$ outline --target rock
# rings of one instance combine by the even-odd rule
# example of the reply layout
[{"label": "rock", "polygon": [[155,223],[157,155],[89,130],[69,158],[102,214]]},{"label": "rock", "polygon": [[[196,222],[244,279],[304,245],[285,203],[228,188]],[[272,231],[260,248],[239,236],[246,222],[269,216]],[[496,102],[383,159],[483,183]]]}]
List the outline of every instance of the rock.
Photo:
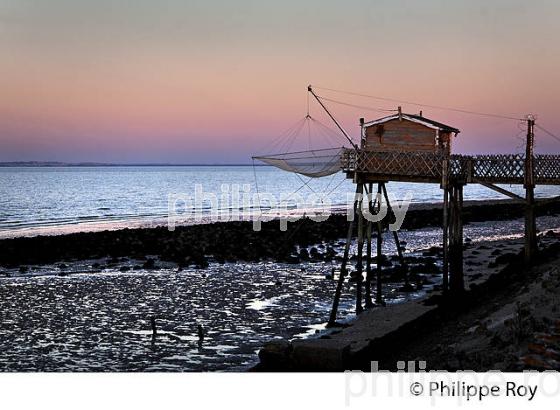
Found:
[{"label": "rock", "polygon": [[538,354],[542,354],[546,352],[546,346],[542,344],[536,343],[532,342],[534,343],[529,343],[527,347],[530,352]]},{"label": "rock", "polygon": [[526,355],[521,358],[522,363],[527,367],[531,368],[538,369],[550,370],[552,368],[542,360],[534,355]]},{"label": "rock", "polygon": [[123,266],[118,270],[121,272],[125,272],[130,271],[130,267],[128,266]]},{"label": "rock", "polygon": [[261,365],[267,370],[287,370],[290,366],[290,355],[292,351],[292,346],[288,340],[274,340],[264,344],[263,348],[259,352],[258,354]]},{"label": "rock", "polygon": [[318,258],[320,255],[317,248],[313,247],[312,247],[309,254],[311,258]]},{"label": "rock", "polygon": [[406,284],[399,288],[400,293],[401,292],[413,292],[415,290],[413,285],[409,284]]},{"label": "rock", "polygon": [[443,250],[443,248],[439,246],[432,246],[427,250],[423,252],[422,253],[423,256],[438,256],[442,254]]},{"label": "rock", "polygon": [[292,351],[290,357],[297,369],[312,371],[338,371],[343,370],[348,363],[350,355],[350,344],[342,345],[339,341],[332,339],[306,339],[304,340],[294,340],[292,343]]},{"label": "rock", "polygon": [[151,258],[148,258],[146,262],[143,264],[143,268],[146,269],[155,269],[155,260]]},{"label": "rock", "polygon": [[19,268],[19,272],[21,273],[25,273],[29,271],[29,267],[25,266],[20,266]]},{"label": "rock", "polygon": [[518,255],[513,253],[506,253],[502,255],[501,255],[496,258],[495,263],[498,265],[507,264],[511,263],[515,261]]}]

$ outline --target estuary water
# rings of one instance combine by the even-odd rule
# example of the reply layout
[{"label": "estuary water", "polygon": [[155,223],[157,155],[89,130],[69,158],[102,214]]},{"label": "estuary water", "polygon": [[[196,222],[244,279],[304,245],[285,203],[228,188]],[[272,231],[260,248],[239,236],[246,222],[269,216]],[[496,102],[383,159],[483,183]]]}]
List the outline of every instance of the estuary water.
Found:
[{"label": "estuary water", "polygon": [[[171,204],[175,204],[174,210],[183,214],[186,223],[195,209],[201,215],[210,215],[210,211],[217,208],[217,212],[226,212],[234,209],[245,214],[270,207],[270,196],[279,202],[284,198],[292,208],[297,199],[305,201],[298,208],[323,206],[332,209],[345,207],[352,199],[355,187],[342,173],[318,179],[310,179],[265,166],[98,166],[94,167],[0,167],[0,238],[28,235],[47,234],[165,224]],[[408,196],[413,203],[441,202],[442,193],[437,184],[423,184],[389,183],[388,190],[398,200]],[[499,193],[477,185],[467,185],[464,195],[465,200],[476,199],[495,199],[504,198]],[[538,187],[537,196],[551,196],[560,194],[559,187]],[[237,189],[248,198],[249,202],[235,201],[232,194]],[[218,199],[217,204],[213,204],[207,194],[215,194]],[[506,187],[515,192],[522,193],[522,186]],[[198,202],[194,200],[198,189],[203,194]],[[182,199],[182,209],[173,199]]]}]

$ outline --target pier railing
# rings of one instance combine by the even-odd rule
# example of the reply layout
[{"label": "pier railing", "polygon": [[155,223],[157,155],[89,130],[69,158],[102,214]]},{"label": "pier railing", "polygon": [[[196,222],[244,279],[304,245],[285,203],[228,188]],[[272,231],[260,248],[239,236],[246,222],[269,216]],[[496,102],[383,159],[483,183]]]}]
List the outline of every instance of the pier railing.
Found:
[{"label": "pier railing", "polygon": [[[357,174],[370,180],[390,181],[388,180],[418,182],[441,182],[443,177],[445,164],[447,164],[447,177],[466,183],[476,182],[512,184],[523,184],[525,176],[525,156],[516,154],[506,155],[478,155],[474,156],[460,155],[452,155],[446,158],[441,154],[425,152],[375,151],[347,149],[343,151],[341,159],[343,172]],[[534,180],[536,184],[560,185],[560,155],[536,155],[533,160]]]}]

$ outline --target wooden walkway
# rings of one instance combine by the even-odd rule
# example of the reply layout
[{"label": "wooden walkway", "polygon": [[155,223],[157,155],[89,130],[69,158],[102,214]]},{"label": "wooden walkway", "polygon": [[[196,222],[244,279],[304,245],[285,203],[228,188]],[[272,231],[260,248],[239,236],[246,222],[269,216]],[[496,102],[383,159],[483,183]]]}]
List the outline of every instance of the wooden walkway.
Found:
[{"label": "wooden walkway", "polygon": [[[366,177],[365,181],[380,182],[394,181],[440,183],[446,171],[448,179],[457,183],[524,184],[525,180],[525,155],[451,155],[447,158],[436,153],[408,152],[384,152],[363,150],[347,149],[342,152],[342,169],[351,179],[357,174]],[[560,155],[535,155],[533,162],[533,173],[534,183],[538,185],[560,185]]]}]

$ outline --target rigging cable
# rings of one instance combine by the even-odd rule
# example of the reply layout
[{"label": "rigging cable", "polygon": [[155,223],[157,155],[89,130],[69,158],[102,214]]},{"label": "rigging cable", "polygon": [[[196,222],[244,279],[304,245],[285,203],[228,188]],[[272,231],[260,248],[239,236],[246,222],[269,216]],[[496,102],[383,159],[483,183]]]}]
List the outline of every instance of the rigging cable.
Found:
[{"label": "rigging cable", "polygon": [[425,104],[410,101],[370,95],[353,92],[346,91],[324,87],[314,86],[314,88],[320,89],[328,91],[351,95],[375,99],[383,101],[395,102],[400,103],[436,109],[452,111],[467,114],[475,115],[505,119],[526,121],[526,119],[510,116],[500,114],[479,112],[456,108],[435,105]]},{"label": "rigging cable", "polygon": [[560,142],[560,137],[559,137],[551,132],[547,130],[541,126],[537,123],[535,123],[535,126],[548,135]]},{"label": "rigging cable", "polygon": [[353,104],[336,100],[322,96],[318,97],[322,100],[327,101],[338,104],[356,108],[368,110],[378,112],[396,112],[399,110],[392,109],[388,109],[376,108],[365,106]]}]

